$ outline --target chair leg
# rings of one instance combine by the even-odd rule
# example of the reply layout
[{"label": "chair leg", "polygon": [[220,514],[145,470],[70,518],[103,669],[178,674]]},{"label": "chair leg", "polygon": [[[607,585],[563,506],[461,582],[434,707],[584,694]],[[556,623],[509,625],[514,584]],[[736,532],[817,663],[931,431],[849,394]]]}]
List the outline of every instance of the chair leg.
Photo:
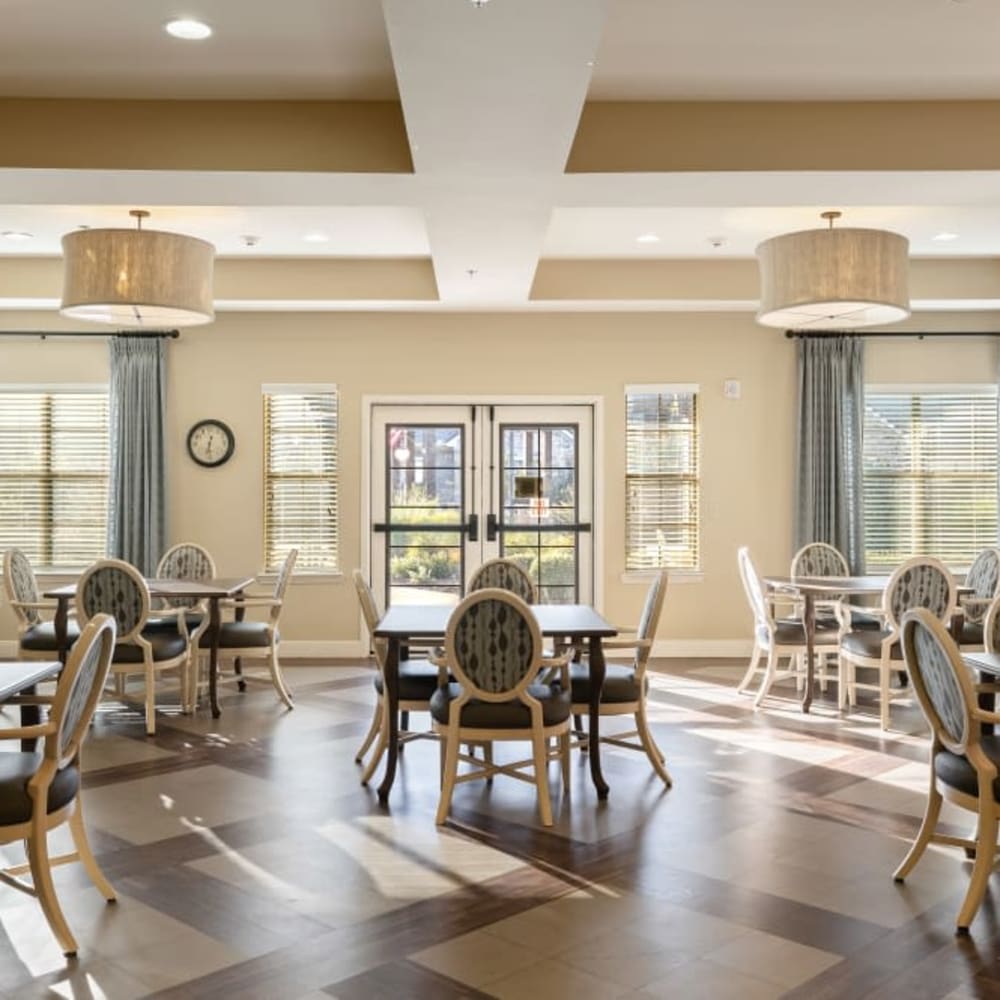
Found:
[{"label": "chair leg", "polygon": [[548,780],[547,767],[546,741],[541,735],[535,734],[532,738],[533,755],[535,776],[537,788],[539,813],[542,825],[548,827],[553,825],[553,820]]},{"label": "chair leg", "polygon": [[41,824],[34,823],[28,841],[28,860],[35,891],[45,917],[64,954],[68,957],[77,957],[77,943],[70,930],[56,896],[49,859],[47,840],[47,832]]},{"label": "chair leg", "polygon": [[145,672],[145,714],[146,732],[149,737],[155,735],[155,705],[156,683],[155,671],[151,665],[147,665]]},{"label": "chair leg", "polygon": [[380,728],[383,705],[381,696],[376,701],[370,726],[366,735],[354,758],[356,763],[361,763],[365,755],[378,734]]},{"label": "chair leg", "polygon": [[92,853],[83,820],[81,800],[78,796],[72,816],[68,820],[76,851],[84,868],[93,884],[109,903],[116,901],[117,897],[114,889],[108,881],[99,867]]},{"label": "chair leg", "polygon": [[768,652],[768,656],[765,675],[761,682],[753,703],[754,710],[758,708],[767,694],[774,681],[776,675],[778,658],[773,647]]},{"label": "chair leg", "polygon": [[825,653],[817,653],[817,659],[819,667],[819,672],[820,690],[822,694],[827,692],[829,683],[827,654]]},{"label": "chair leg", "polygon": [[[492,742],[486,742],[482,744],[484,765],[488,768],[492,768],[494,763],[493,756],[493,746]],[[488,773],[486,779],[487,786],[492,786],[494,777],[493,773]]]},{"label": "chair leg", "polygon": [[378,743],[361,777],[361,785],[366,786],[372,777],[380,762],[389,742],[389,721],[388,712],[383,710],[381,716]]},{"label": "chair leg", "polygon": [[889,665],[884,663],[879,666],[879,679],[880,689],[879,693],[880,701],[880,724],[883,731],[889,731],[890,677]]},{"label": "chair leg", "polygon": [[278,653],[278,647],[275,641],[271,646],[269,660],[269,667],[272,681],[282,701],[289,710],[294,708],[292,697],[286,685],[281,671]]},{"label": "chair leg", "polygon": [[437,825],[442,825],[446,822],[449,812],[457,775],[458,765],[459,743],[457,733],[449,731],[443,737],[446,743],[444,774],[444,779],[435,821]]},{"label": "chair leg", "polygon": [[754,647],[749,665],[744,675],[736,689],[738,693],[743,693],[750,684],[757,670],[762,650],[760,645],[755,641]]},{"label": "chair leg", "polygon": [[994,812],[985,813],[981,811],[979,815],[976,855],[968,890],[957,919],[957,933],[965,935],[981,904],[995,861],[996,846],[998,830],[998,815]]},{"label": "chair leg", "polygon": [[563,788],[563,794],[568,796],[571,778],[570,760],[571,748],[570,733],[567,731],[559,736],[560,759],[561,773]]},{"label": "chair leg", "polygon": [[657,745],[648,725],[645,700],[641,700],[635,716],[636,726],[641,744],[654,770],[668,788],[672,787],[672,779],[665,766],[664,756]]},{"label": "chair leg", "polygon": [[908,852],[893,874],[894,881],[901,883],[914,868],[922,856],[936,828],[943,800],[940,794],[934,786],[934,776],[932,771],[931,778],[931,786],[923,819],[917,835]]}]

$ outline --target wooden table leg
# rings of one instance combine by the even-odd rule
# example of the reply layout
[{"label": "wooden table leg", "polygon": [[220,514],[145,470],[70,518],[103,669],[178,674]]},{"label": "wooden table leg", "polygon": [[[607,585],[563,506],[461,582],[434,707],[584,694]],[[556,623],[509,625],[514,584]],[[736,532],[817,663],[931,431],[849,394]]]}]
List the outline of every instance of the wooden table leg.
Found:
[{"label": "wooden table leg", "polygon": [[399,638],[389,638],[384,671],[384,710],[387,714],[388,726],[388,744],[386,748],[386,764],[383,779],[378,789],[379,803],[383,806],[388,805],[388,798],[394,781],[398,757],[399,741],[399,668],[401,644]]},{"label": "wooden table leg", "polygon": [[57,656],[60,661],[65,664],[68,652],[68,607],[70,598],[60,596],[57,600],[56,609],[54,617],[54,628]]},{"label": "wooden table leg", "polygon": [[[37,725],[41,722],[41,709],[39,705],[21,704],[20,709],[21,727]],[[22,752],[34,752],[37,745],[37,738],[22,739],[20,744]],[[36,685],[31,685],[20,693],[28,697],[36,694]]]},{"label": "wooden table leg", "polygon": [[[992,691],[982,691],[978,693],[977,699],[978,707],[988,712],[994,712],[996,708],[996,694]],[[981,670],[978,674],[980,684],[991,684],[997,682],[997,675],[987,672]],[[985,722],[981,724],[981,735],[993,735],[995,731],[995,724]]]},{"label": "wooden table leg", "polygon": [[[234,672],[238,678],[237,685],[240,692],[246,692],[246,681],[242,675],[242,659],[238,657],[234,659]],[[245,620],[246,607],[238,603],[234,613],[235,621],[240,622]]]},{"label": "wooden table leg", "polygon": [[600,636],[589,637],[589,672],[590,690],[588,740],[591,775],[600,800],[608,799],[609,789],[602,772],[600,753],[600,703],[606,672],[606,666]]},{"label": "wooden table leg", "polygon": [[801,707],[803,713],[808,713],[812,704],[814,681],[815,640],[816,625],[815,616],[815,596],[807,590],[804,594],[804,602],[803,621],[806,637],[806,680]]},{"label": "wooden table leg", "polygon": [[209,670],[209,697],[212,717],[217,718],[221,716],[221,711],[218,700],[218,657],[221,626],[220,598],[212,596],[209,600],[210,618],[209,632],[211,636]]}]

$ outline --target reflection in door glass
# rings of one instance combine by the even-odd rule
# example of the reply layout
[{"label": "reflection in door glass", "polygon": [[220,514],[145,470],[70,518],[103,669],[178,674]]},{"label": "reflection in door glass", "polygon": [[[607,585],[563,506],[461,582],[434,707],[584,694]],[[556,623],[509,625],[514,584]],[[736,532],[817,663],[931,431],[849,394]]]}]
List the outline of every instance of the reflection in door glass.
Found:
[{"label": "reflection in door glass", "polygon": [[578,505],[577,428],[573,425],[502,425],[501,430],[501,512],[505,529],[501,535],[501,554],[518,562],[529,572],[539,590],[539,601],[543,603],[576,603],[578,599],[578,533],[570,528],[560,532],[559,525],[574,525],[579,522]]},{"label": "reflection in door glass", "polygon": [[385,520],[392,526],[387,543],[388,574],[388,604],[415,603],[453,603],[461,596],[464,573],[464,550],[462,528],[465,518],[463,455],[464,439],[462,426],[392,425],[386,428],[387,507]]}]

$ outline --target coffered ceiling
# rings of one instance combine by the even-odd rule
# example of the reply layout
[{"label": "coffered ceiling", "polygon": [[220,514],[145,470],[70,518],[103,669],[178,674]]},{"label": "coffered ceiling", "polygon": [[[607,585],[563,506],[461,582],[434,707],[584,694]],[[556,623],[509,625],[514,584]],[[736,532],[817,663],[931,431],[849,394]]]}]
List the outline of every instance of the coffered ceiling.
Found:
[{"label": "coffered ceiling", "polygon": [[[209,239],[218,250],[216,293],[219,309],[702,309],[753,310],[757,296],[753,246],[776,233],[817,225],[823,208],[841,209],[846,224],[893,229],[911,238],[913,296],[917,309],[1000,309],[1000,9],[990,0],[493,0],[292,0],[280,6],[229,0],[197,0],[182,9],[165,2],[0,0],[0,232],[31,238],[0,237],[0,308],[52,310],[60,297],[59,237],[78,226],[125,226],[133,206],[152,210],[151,225]],[[182,42],[165,35],[163,24],[180,15],[204,19],[215,31],[205,42]]]}]

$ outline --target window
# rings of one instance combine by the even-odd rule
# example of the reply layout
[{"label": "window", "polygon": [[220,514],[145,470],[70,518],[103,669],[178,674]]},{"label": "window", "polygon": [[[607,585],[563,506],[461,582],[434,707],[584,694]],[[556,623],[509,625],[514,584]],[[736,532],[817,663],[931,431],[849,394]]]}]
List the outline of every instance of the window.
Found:
[{"label": "window", "polygon": [[105,386],[57,389],[4,387],[0,392],[0,548],[16,547],[22,549],[36,568],[78,569],[104,556],[106,549],[108,474],[108,398]]},{"label": "window", "polygon": [[931,555],[956,568],[969,565],[980,548],[997,543],[997,394],[992,385],[942,388],[867,387],[865,397],[864,454],[864,481],[866,560],[868,570],[892,569],[914,555]]},{"label": "window", "polygon": [[297,571],[334,572],[338,567],[338,513],[337,490],[338,404],[336,385],[285,386],[265,385],[263,389],[265,454],[264,519],[265,570],[278,570],[290,548],[298,547]]},{"label": "window", "polygon": [[661,568],[694,569],[699,568],[699,480],[697,424],[697,385],[638,385],[626,387],[626,571],[637,571]]}]

